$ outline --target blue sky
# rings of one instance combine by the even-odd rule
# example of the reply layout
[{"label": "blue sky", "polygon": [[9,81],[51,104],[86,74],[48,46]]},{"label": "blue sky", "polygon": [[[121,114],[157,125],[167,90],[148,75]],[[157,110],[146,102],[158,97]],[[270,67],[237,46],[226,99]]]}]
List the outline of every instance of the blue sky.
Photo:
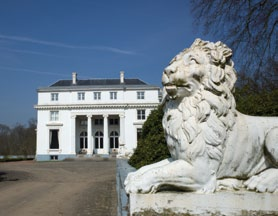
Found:
[{"label": "blue sky", "polygon": [[139,78],[150,84],[161,85],[161,73],[172,57],[184,48],[189,47],[196,37],[205,39],[193,25],[189,2],[185,0],[117,0],[31,0],[2,0],[0,11],[0,77],[0,124],[5,124],[13,126],[17,123],[26,124],[30,118],[36,118],[36,111],[33,107],[37,102],[36,88],[44,86],[48,86],[58,80],[63,79],[71,79],[71,73],[76,70],[79,79],[98,78],[118,78],[121,70],[125,71],[125,77],[130,78]]}]

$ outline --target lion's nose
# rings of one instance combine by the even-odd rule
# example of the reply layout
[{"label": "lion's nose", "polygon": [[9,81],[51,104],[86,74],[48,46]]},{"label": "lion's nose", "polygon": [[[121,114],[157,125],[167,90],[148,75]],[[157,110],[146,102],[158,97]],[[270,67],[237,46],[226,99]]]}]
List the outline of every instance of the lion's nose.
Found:
[{"label": "lion's nose", "polygon": [[168,76],[176,72],[173,70],[173,68],[168,67],[164,69],[164,74],[166,74]]}]

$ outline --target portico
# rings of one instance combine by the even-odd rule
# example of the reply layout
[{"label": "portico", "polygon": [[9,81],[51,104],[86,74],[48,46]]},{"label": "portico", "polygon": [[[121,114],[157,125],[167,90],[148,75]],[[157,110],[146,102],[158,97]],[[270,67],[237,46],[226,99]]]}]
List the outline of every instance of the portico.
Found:
[{"label": "portico", "polygon": [[77,154],[85,154],[89,156],[94,154],[98,154],[105,155],[113,153],[117,153],[120,143],[121,145],[125,144],[124,127],[125,129],[125,117],[124,113],[116,113],[110,114],[106,113],[100,114],[80,114],[76,113],[71,116],[71,132],[72,130],[71,139],[72,153]]}]

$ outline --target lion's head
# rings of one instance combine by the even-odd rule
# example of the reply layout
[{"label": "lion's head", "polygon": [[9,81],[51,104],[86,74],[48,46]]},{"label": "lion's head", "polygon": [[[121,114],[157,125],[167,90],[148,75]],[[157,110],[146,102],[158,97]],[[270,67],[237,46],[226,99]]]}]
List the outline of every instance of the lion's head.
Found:
[{"label": "lion's head", "polygon": [[170,99],[175,99],[175,98],[192,96],[202,87],[219,95],[225,92],[228,92],[233,90],[236,79],[236,74],[233,68],[233,61],[231,60],[232,54],[232,50],[227,47],[226,45],[221,42],[213,43],[196,39],[190,48],[184,50],[172,59],[168,67],[165,68],[162,78],[162,83]]},{"label": "lion's head", "polygon": [[[177,158],[181,151],[187,152],[187,157],[193,157],[207,150],[210,157],[218,160],[221,158],[222,146],[229,130],[231,130],[234,124],[236,114],[234,98],[232,94],[236,78],[236,73],[233,67],[232,52],[226,45],[221,42],[214,43],[198,39],[197,38],[190,48],[184,50],[176,56],[164,70],[162,78],[162,83],[164,87],[165,99],[163,125],[166,133],[166,137],[169,148],[173,147],[175,150],[171,152]],[[176,149],[179,145],[179,150]]]}]

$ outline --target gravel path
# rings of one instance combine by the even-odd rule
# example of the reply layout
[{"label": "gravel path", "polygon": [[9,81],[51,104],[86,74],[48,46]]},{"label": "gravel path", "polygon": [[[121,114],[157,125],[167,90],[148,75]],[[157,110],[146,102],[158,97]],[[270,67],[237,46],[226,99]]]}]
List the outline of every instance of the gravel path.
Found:
[{"label": "gravel path", "polygon": [[116,174],[116,163],[115,158],[103,159],[102,157],[88,160],[83,159],[81,160],[56,162],[38,162],[32,161],[12,162],[0,163],[0,215],[11,216],[34,216],[54,216],[58,215],[73,216],[83,216],[87,215],[102,216],[113,216],[117,215]]}]

